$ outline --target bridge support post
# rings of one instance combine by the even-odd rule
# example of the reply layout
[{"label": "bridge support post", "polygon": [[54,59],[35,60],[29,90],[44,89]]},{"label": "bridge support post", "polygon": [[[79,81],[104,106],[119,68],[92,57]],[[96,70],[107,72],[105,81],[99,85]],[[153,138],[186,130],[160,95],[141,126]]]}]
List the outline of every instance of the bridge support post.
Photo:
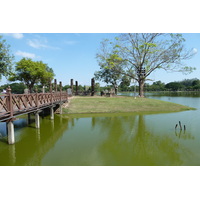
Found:
[{"label": "bridge support post", "polygon": [[50,119],[53,120],[54,118],[54,110],[52,105],[50,108]]},{"label": "bridge support post", "polygon": [[8,144],[14,144],[15,143],[14,130],[14,126],[13,121],[9,121],[8,123],[7,121],[7,130],[8,140]]},{"label": "bridge support post", "polygon": [[36,111],[35,114],[35,127],[39,129],[40,128],[40,124],[39,111]]}]

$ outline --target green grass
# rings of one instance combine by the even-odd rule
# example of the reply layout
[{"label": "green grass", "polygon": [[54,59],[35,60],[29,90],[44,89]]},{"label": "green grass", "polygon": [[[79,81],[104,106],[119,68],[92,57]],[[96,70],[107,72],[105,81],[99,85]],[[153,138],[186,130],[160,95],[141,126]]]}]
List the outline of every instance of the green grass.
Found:
[{"label": "green grass", "polygon": [[63,112],[67,114],[90,113],[116,113],[137,112],[176,112],[190,110],[194,110],[194,108],[191,108],[186,106],[173,103],[153,99],[143,98],[139,98],[135,99],[132,97],[76,97],[72,99],[71,99],[69,104],[68,107],[63,109]]}]

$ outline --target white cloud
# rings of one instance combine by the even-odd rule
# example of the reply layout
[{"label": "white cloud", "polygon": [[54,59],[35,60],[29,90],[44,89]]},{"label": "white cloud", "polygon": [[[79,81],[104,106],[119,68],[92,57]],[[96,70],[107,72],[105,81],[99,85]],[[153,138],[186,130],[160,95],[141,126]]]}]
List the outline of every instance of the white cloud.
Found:
[{"label": "white cloud", "polygon": [[17,39],[20,39],[24,37],[22,33],[13,33],[12,36]]},{"label": "white cloud", "polygon": [[36,57],[35,54],[26,52],[23,52],[18,50],[15,54],[16,55],[28,58],[35,58]]},{"label": "white cloud", "polygon": [[48,48],[48,46],[47,45],[42,43],[42,42],[37,39],[31,39],[33,40],[28,40],[28,42],[27,42],[30,47],[31,45],[31,47],[39,49],[40,48]]},{"label": "white cloud", "polygon": [[198,51],[197,48],[193,48],[192,51],[195,55]]},{"label": "white cloud", "polygon": [[38,49],[42,48],[55,49],[59,49],[61,48],[55,47],[54,47],[47,45],[47,40],[45,39],[32,39],[30,40],[31,39],[27,40],[27,44],[32,47]]},{"label": "white cloud", "polygon": [[71,40],[63,42],[68,45],[72,45],[77,44],[77,41],[71,41],[73,40],[69,41]]},{"label": "white cloud", "polygon": [[24,37],[25,36],[21,33],[5,33],[7,34],[4,34],[12,37],[16,39],[20,39]]}]

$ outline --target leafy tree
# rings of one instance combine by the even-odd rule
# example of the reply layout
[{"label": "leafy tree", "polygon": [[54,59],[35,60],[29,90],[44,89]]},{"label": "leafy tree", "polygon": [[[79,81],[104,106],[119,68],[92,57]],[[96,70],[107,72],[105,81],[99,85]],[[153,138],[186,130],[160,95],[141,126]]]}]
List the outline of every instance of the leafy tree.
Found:
[{"label": "leafy tree", "polygon": [[95,79],[96,80],[102,81],[108,84],[112,84],[112,86],[113,86],[115,90],[115,94],[117,94],[117,90],[121,76],[120,73],[111,68],[112,69],[104,68],[106,66],[102,64],[100,71],[97,71],[94,73]]},{"label": "leafy tree", "polygon": [[125,76],[124,77],[123,75],[122,80],[120,84],[120,87],[121,91],[128,91],[129,89],[130,83],[131,81],[129,77]]},{"label": "leafy tree", "polygon": [[155,83],[154,81],[151,87],[151,90],[154,91],[161,91],[165,90],[165,83],[163,83],[160,81],[156,81]]},{"label": "leafy tree", "polygon": [[187,88],[193,85],[194,84],[192,84],[194,80],[197,80],[195,79],[185,79],[181,81],[178,81]]},{"label": "leafy tree", "polygon": [[0,37],[0,78],[1,80],[2,76],[6,76],[7,77],[11,71],[12,67],[12,64],[14,57],[13,55],[10,55],[10,49],[9,51],[10,46],[6,43],[6,40],[3,40],[1,34]]},{"label": "leafy tree", "polygon": [[112,42],[105,40],[101,44],[101,49],[97,54],[97,58],[101,68],[103,63],[104,68],[112,69],[117,72],[124,75],[136,80],[139,84],[139,94],[142,98],[144,95],[144,85],[147,78],[152,72],[158,69],[163,69],[167,71],[174,71],[178,72],[189,73],[196,69],[186,65],[181,61],[189,59],[194,55],[193,50],[187,51],[184,46],[185,39],[183,38],[181,34],[172,34],[150,33],[130,33],[128,34],[122,34]]},{"label": "leafy tree", "polygon": [[116,95],[117,93],[117,89],[120,82],[123,74],[121,73],[122,71],[122,67],[124,63],[119,62],[115,62],[115,67],[107,67],[109,66],[109,62],[112,63],[112,62],[108,60],[109,50],[107,48],[109,41],[107,39],[101,42],[100,52],[102,53],[98,53],[96,56],[98,63],[100,67],[100,71],[95,72],[95,79],[101,81],[106,82],[104,83],[111,84],[113,88],[114,86],[115,92]]},{"label": "leafy tree", "polygon": [[180,82],[171,82],[167,84],[164,86],[168,89],[173,90],[171,91],[176,91],[180,90],[184,88],[184,84],[183,86]]},{"label": "leafy tree", "polygon": [[9,80],[12,81],[16,81],[18,80],[24,82],[24,83],[28,88],[31,93],[35,84],[40,83],[43,85],[49,83],[49,80],[52,80],[54,76],[53,70],[46,65],[48,64],[45,64],[41,61],[33,61],[32,59],[28,58],[24,58],[17,62],[15,68],[15,72],[10,75]]},{"label": "leafy tree", "polygon": [[70,85],[66,85],[62,87],[62,90],[65,91],[69,88],[71,88],[71,86]]},{"label": "leafy tree", "polygon": [[49,83],[52,82],[53,79],[55,75],[52,68],[48,67],[47,64],[43,64],[46,65],[46,69],[47,70],[43,71],[43,74],[40,79],[40,82],[42,86],[49,86]]},{"label": "leafy tree", "polygon": [[13,83],[11,84],[5,84],[0,86],[0,91],[6,90],[8,87],[9,85],[11,87],[12,91],[12,93],[19,94],[23,94],[24,93],[25,85],[22,83]]},{"label": "leafy tree", "polygon": [[196,79],[192,81],[192,86],[195,86],[200,85],[200,80]]},{"label": "leafy tree", "polygon": [[200,84],[196,84],[198,85],[193,86],[193,89],[198,90],[200,89]]}]

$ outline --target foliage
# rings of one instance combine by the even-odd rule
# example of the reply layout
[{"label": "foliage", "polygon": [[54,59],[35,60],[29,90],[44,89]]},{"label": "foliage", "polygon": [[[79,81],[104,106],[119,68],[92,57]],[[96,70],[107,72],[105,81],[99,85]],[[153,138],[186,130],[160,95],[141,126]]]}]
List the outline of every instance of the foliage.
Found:
[{"label": "foliage", "polygon": [[[144,89],[146,92],[151,91],[189,91],[187,90],[192,91],[200,90],[200,80],[196,78],[192,78],[194,79],[185,79],[181,81],[176,81],[170,82],[166,84],[160,81],[153,82],[151,85],[149,83],[145,83]],[[123,88],[123,87],[119,87],[119,90],[122,91],[129,91],[133,92],[134,90],[134,86],[128,86],[130,87]],[[137,91],[140,89],[136,85]],[[119,85],[121,86],[121,84]]]},{"label": "foliage", "polygon": [[10,73],[12,69],[12,64],[14,57],[13,55],[10,55],[10,49],[9,51],[10,46],[6,43],[6,40],[3,40],[1,34],[0,37],[0,78],[1,80],[2,76],[6,76],[7,77]]},{"label": "foliage", "polygon": [[171,34],[149,33],[130,33],[128,34],[122,34],[112,42],[107,41],[109,40],[104,40],[101,44],[100,50],[97,54],[97,59],[99,64],[101,68],[107,69],[111,69],[119,74],[124,75],[136,80],[139,84],[139,95],[143,97],[144,88],[144,84],[150,74],[154,71],[158,69],[163,69],[167,71],[176,71],[184,73],[188,73],[192,72],[195,68],[189,66],[185,66],[182,62],[184,60],[189,59],[194,55],[191,51],[187,51],[184,47],[184,39],[181,34]]},{"label": "foliage", "polygon": [[181,83],[177,82],[171,82],[165,85],[167,86],[164,86],[168,89],[172,90],[173,91],[177,91],[183,89],[184,87]]},{"label": "foliage", "polygon": [[23,94],[24,93],[24,89],[26,88],[24,84],[22,83],[13,83],[11,84],[7,84],[0,86],[0,91],[6,90],[8,87],[9,85],[11,87],[12,91],[12,93],[19,94]]},{"label": "foliage", "polygon": [[154,81],[151,87],[151,90],[154,91],[160,91],[158,90],[162,91],[165,90],[165,84],[160,81],[156,81],[155,83]]},{"label": "foliage", "polygon": [[46,85],[53,79],[54,75],[53,70],[46,65],[48,64],[45,64],[41,61],[33,61],[32,59],[28,58],[24,58],[17,62],[15,68],[15,72],[10,75],[9,80],[12,81],[16,81],[18,80],[25,83],[31,93],[35,84],[41,83],[42,85]]},{"label": "foliage", "polygon": [[100,69],[100,71],[96,71],[94,75],[95,76],[95,80],[103,81],[104,82],[108,84],[110,84],[116,89],[118,87],[120,79],[121,79],[121,74],[112,68],[104,68],[107,66],[103,64],[102,65]]},{"label": "foliage", "polygon": [[130,82],[131,82],[130,78],[126,76],[124,76],[123,75],[122,80],[120,84],[120,90],[123,91],[128,91],[128,87],[130,86]]}]

